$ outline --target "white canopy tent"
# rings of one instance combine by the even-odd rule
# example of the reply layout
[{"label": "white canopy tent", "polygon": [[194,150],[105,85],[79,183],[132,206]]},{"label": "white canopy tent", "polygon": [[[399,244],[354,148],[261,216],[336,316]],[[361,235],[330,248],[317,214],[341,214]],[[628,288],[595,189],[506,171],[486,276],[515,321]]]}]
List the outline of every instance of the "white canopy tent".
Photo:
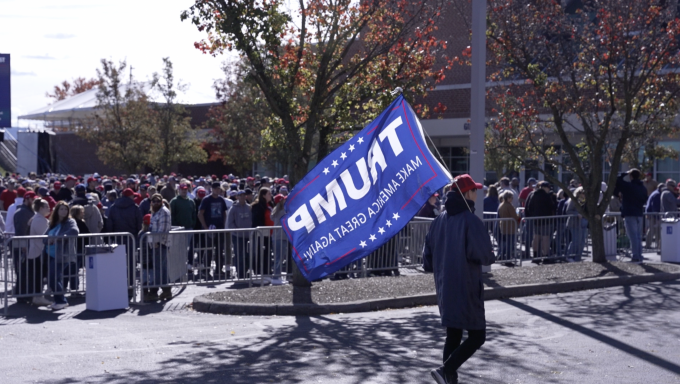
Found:
[{"label": "white canopy tent", "polygon": [[[18,120],[29,120],[47,122],[46,126],[57,124],[61,124],[65,125],[74,124],[81,120],[93,117],[96,111],[97,99],[96,97],[98,89],[94,88],[63,100],[58,101],[45,107],[33,111],[25,115],[18,116]],[[178,93],[177,103],[187,105],[193,105],[214,104],[217,100],[207,98],[204,94],[191,93],[190,91],[186,93]],[[147,95],[151,102],[160,103],[164,102],[162,95],[156,88],[152,88],[150,83],[140,83],[143,90]],[[122,85],[121,90],[123,92],[127,91],[128,85]]]}]

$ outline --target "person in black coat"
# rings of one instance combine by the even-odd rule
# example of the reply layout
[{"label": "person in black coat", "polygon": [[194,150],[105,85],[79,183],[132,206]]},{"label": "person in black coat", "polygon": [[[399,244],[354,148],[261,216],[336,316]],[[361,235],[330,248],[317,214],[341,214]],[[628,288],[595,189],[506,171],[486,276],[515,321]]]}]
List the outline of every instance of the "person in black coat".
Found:
[{"label": "person in black coat", "polygon": [[[446,213],[439,216],[433,221],[427,234],[423,252],[424,271],[433,272],[442,326],[447,327],[447,334],[443,357],[444,365],[430,372],[438,383],[457,383],[457,370],[466,361],[484,344],[486,337],[486,329],[482,275],[482,266],[494,263],[495,259],[490,238],[483,222],[474,213],[477,190],[482,188],[481,184],[475,183],[469,175],[461,175],[454,180],[445,203]],[[461,344],[463,330],[468,330],[468,338]]]},{"label": "person in black coat", "polygon": [[631,241],[632,259],[633,262],[642,262],[642,239],[644,206],[648,200],[647,190],[641,180],[641,172],[636,169],[632,169],[626,173],[621,174],[617,179],[614,194],[621,198],[621,216],[623,217],[627,235]]},{"label": "person in black coat", "polygon": [[[268,226],[273,226],[273,221],[271,217],[272,210],[270,205],[273,197],[269,188],[259,188],[257,201],[255,199],[251,205],[252,228]],[[270,239],[269,234],[271,233],[267,230],[257,232],[257,241],[253,243],[254,251],[254,270],[256,274],[270,275]]]},{"label": "person in black coat", "polygon": [[530,193],[527,199],[525,209],[525,217],[530,218],[539,218],[532,220],[534,235],[532,241],[532,247],[534,251],[534,258],[540,258],[549,256],[551,237],[555,227],[555,222],[548,217],[555,216],[557,205],[557,201],[555,196],[550,189],[550,184],[546,181],[542,181],[538,183],[538,188],[534,191]]},{"label": "person in black coat", "polygon": [[[136,238],[141,230],[143,217],[139,208],[135,203],[133,199],[135,193],[130,189],[125,189],[120,198],[116,199],[107,212],[107,219],[105,222],[105,233],[127,233],[132,234],[132,237],[118,237],[114,240],[117,244],[125,246],[128,258],[128,287],[132,287],[134,282],[135,274],[135,257],[134,259],[135,250],[132,243],[127,239]],[[130,299],[134,293],[134,288],[128,288],[128,295]]]}]

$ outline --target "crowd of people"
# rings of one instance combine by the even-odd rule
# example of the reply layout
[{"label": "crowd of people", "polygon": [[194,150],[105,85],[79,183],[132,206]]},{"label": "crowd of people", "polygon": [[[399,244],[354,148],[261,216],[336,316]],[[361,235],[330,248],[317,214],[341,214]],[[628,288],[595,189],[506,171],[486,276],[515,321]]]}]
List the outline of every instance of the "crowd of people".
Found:
[{"label": "crowd of people", "polygon": [[[520,188],[519,178],[503,177],[496,183],[484,187],[485,193],[483,208],[485,218],[513,219],[500,221],[497,226],[491,225],[489,229],[498,242],[498,260],[512,260],[517,249],[519,228],[522,217],[534,218],[524,223],[520,243],[525,246],[519,248],[520,256],[535,263],[550,263],[562,260],[569,262],[581,261],[588,236],[588,221],[579,212],[577,206],[586,209],[586,190],[575,180],[570,180],[569,189],[576,199],[571,198],[562,190],[556,190],[549,182],[528,178],[525,188]],[[613,195],[606,212],[620,214],[625,232],[629,240],[633,262],[642,262],[642,242],[643,236],[649,248],[657,248],[660,237],[660,215],[670,212],[677,213],[680,206],[680,190],[676,181],[670,178],[663,183],[656,182],[650,172],[643,177],[639,170],[633,169],[618,176]],[[438,216],[443,205],[439,200],[439,194],[434,194],[416,216],[433,218]],[[607,184],[603,182],[600,190],[599,205],[607,189]],[[647,213],[647,220],[642,220]]]},{"label": "crowd of people", "polygon": [[[274,256],[272,266],[268,257],[256,265],[250,265],[249,251],[256,245],[248,244],[248,231],[214,234],[214,229],[248,229],[263,226],[279,226],[285,212],[284,205],[290,186],[287,176],[273,179],[259,176],[240,178],[231,174],[219,178],[215,175],[204,176],[160,175],[101,176],[96,173],[85,176],[61,175],[31,175],[6,175],[0,184],[0,210],[6,210],[6,218],[0,217],[0,228],[7,237],[49,235],[48,240],[13,241],[12,246],[14,270],[18,281],[15,290],[20,301],[61,309],[68,305],[63,293],[68,286],[74,297],[78,295],[79,280],[77,271],[82,267],[84,241],[76,241],[75,236],[86,233],[98,234],[115,233],[130,234],[138,239],[146,238],[146,243],[140,245],[141,251],[149,251],[148,265],[155,285],[162,284],[160,296],[157,289],[145,289],[145,300],[168,299],[171,295],[166,269],[169,240],[165,234],[172,230],[206,231],[206,235],[189,234],[187,264],[189,272],[194,271],[195,247],[209,248],[208,259],[199,262],[216,265],[210,276],[216,280],[232,277],[229,265],[235,265],[236,277],[243,278],[253,269],[262,274],[273,274],[272,284],[286,284],[281,277],[281,263],[288,257],[289,247],[286,236],[277,231],[258,239],[258,247],[266,247],[264,254]],[[135,250],[128,246],[128,282],[134,281],[136,268]],[[42,296],[35,296],[43,291],[43,280],[48,280],[49,291],[55,292],[53,302]],[[132,297],[135,292],[130,288],[127,296]]]}]

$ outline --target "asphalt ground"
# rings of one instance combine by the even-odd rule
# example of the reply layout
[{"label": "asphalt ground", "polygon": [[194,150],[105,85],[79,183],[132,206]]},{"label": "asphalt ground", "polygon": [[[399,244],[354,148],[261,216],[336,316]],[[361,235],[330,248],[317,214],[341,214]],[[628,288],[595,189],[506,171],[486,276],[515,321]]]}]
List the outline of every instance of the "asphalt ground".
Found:
[{"label": "asphalt ground", "polygon": [[[18,304],[12,305],[12,316],[0,322],[0,382],[5,383],[62,383],[83,382],[102,383],[159,382],[200,383],[432,383],[429,370],[440,363],[445,331],[441,326],[436,306],[351,314],[337,314],[314,317],[264,317],[215,315],[194,312],[188,305],[191,291],[184,291],[175,299],[164,304],[134,305],[130,310],[98,313],[84,310],[84,303],[76,303],[64,311],[54,312]],[[486,302],[488,329],[487,343],[460,371],[460,383],[680,383],[680,281]]]}]

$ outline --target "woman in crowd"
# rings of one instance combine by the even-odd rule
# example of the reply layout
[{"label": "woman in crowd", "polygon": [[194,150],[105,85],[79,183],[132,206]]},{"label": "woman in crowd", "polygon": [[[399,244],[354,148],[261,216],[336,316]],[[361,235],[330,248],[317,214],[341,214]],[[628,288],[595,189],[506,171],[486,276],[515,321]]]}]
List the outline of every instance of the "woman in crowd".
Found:
[{"label": "woman in crowd", "polygon": [[[274,278],[272,281],[272,285],[281,285],[287,283],[281,278],[282,265],[282,261],[288,259],[289,248],[288,244],[288,240],[282,228],[273,230],[272,238],[274,249]],[[285,205],[286,197],[280,194],[279,194],[274,197],[275,208],[274,206],[271,216],[275,226],[282,226],[281,219],[286,213],[284,206]]]},{"label": "woman in crowd", "polygon": [[[64,271],[65,275],[70,277],[64,279],[64,286],[65,290],[70,285],[70,290],[75,292],[71,294],[71,299],[82,296],[77,291],[79,287],[79,279],[78,272],[81,267],[82,269],[84,258],[84,250],[86,245],[89,245],[90,237],[78,238],[76,247],[77,255],[77,260],[75,264],[69,264]],[[70,210],[71,216],[76,223],[78,228],[79,234],[89,234],[90,232],[88,227],[84,220],[85,210],[83,206],[79,205],[73,205]]]},{"label": "woman in crowd", "polygon": [[513,219],[513,221],[507,220],[502,220],[499,225],[500,227],[499,250],[499,260],[512,260],[515,258],[516,240],[518,224],[521,219],[512,204],[515,195],[511,191],[506,191],[501,194],[500,199],[501,203],[498,208],[498,219]]},{"label": "woman in crowd", "polygon": [[492,185],[488,187],[487,194],[483,202],[483,208],[484,213],[491,212],[497,212],[499,207],[499,196],[497,187]]},{"label": "woman in crowd", "polygon": [[[43,280],[47,267],[47,260],[43,257],[44,245],[43,239],[32,239],[30,242],[27,256],[28,282],[28,293],[37,293],[42,292],[43,284]],[[29,236],[39,236],[43,235],[47,232],[49,224],[47,217],[50,213],[49,203],[45,200],[41,199],[36,199],[33,204],[33,208],[35,212],[34,216],[30,221]],[[35,296],[32,301],[34,305],[41,306],[48,306],[53,303],[44,296]]]},{"label": "woman in crowd", "polygon": [[570,237],[568,231],[566,231],[566,224],[567,218],[562,217],[566,215],[566,211],[568,199],[564,191],[565,190],[560,189],[557,194],[557,198],[558,202],[556,214],[557,216],[556,223],[557,221],[557,226],[555,242],[556,248],[555,253],[560,257],[564,256],[567,246],[570,241]]},{"label": "woman in crowd", "polygon": [[64,297],[63,274],[65,268],[69,267],[77,262],[76,251],[76,238],[79,234],[77,224],[70,216],[68,204],[64,201],[59,201],[55,207],[51,216],[47,233],[49,237],[47,240],[47,252],[49,260],[49,285],[54,293],[54,304],[51,306],[53,310],[59,310],[67,307],[68,303]]},{"label": "woman in crowd", "polygon": [[[271,209],[270,205],[272,201],[272,195],[270,189],[266,188],[261,188],[258,192],[258,198],[254,200],[251,205],[252,227],[255,228],[265,226],[273,226],[274,224],[271,215]],[[270,274],[270,251],[269,246],[270,242],[269,231],[257,233],[258,240],[255,244],[254,265],[255,274],[261,274],[266,275]]]},{"label": "woman in crowd", "polygon": [[585,209],[585,192],[583,187],[579,187],[574,190],[574,195],[577,200],[569,199],[566,205],[566,209],[565,213],[570,216],[567,220],[566,226],[569,231],[571,241],[570,242],[568,248],[567,261],[570,262],[581,261],[584,246],[587,235],[587,220],[578,213],[577,209],[577,205],[579,205]]}]

